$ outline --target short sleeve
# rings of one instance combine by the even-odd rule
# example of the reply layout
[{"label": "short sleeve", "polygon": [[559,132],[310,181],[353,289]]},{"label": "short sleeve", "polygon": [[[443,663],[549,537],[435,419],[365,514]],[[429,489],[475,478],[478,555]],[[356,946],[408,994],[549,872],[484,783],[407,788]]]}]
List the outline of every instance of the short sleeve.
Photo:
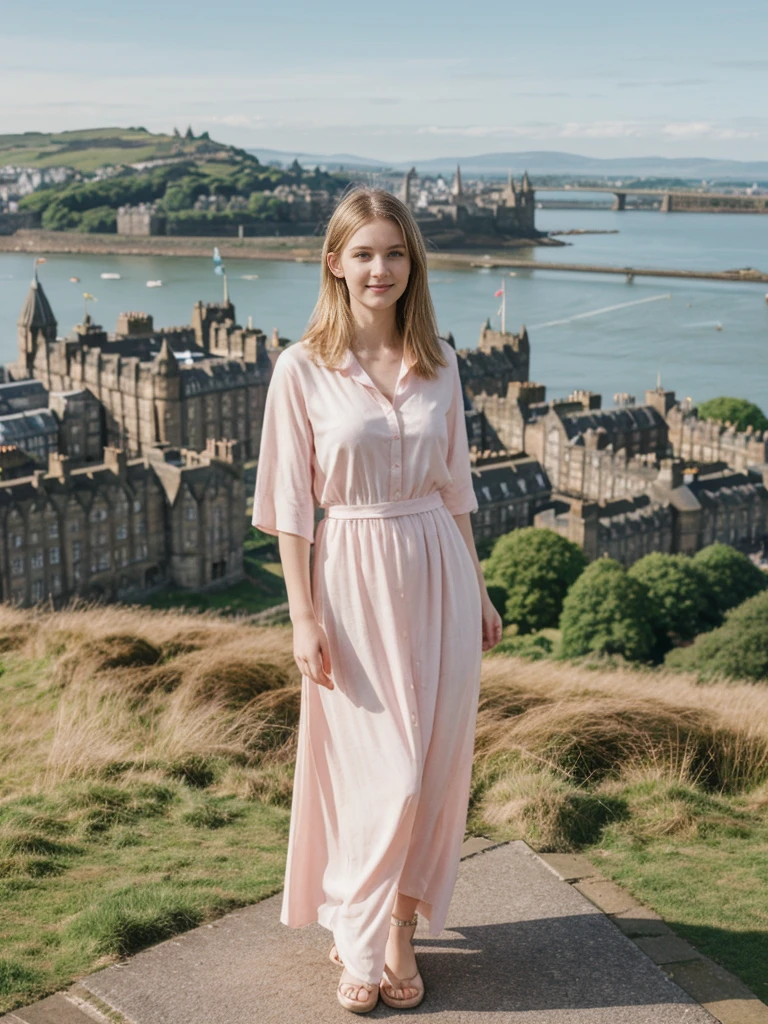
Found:
[{"label": "short sleeve", "polygon": [[453,350],[451,355],[452,399],[446,415],[448,439],[447,466],[451,476],[451,482],[440,489],[441,496],[449,512],[453,515],[477,511],[479,506],[474,491],[465,414],[463,388],[459,375],[458,358]]},{"label": "short sleeve", "polygon": [[251,524],[261,531],[273,535],[283,532],[304,536],[310,543],[314,542],[313,460],[314,441],[300,380],[284,350],[277,358],[268,387],[264,411]]}]

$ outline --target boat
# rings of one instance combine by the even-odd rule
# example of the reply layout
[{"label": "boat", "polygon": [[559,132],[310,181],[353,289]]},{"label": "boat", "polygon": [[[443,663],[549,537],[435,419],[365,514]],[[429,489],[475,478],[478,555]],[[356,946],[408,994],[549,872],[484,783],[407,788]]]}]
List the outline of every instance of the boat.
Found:
[{"label": "boat", "polygon": [[245,274],[240,276],[244,280],[255,280],[259,278],[259,274]]},{"label": "boat", "polygon": [[145,285],[150,288],[161,287],[163,283],[162,280],[148,280]]},{"label": "boat", "polygon": [[71,283],[78,283],[80,282],[80,278],[76,276],[73,276],[69,279]]},{"label": "boat", "polygon": [[121,275],[119,273],[105,272],[100,275],[101,279],[108,280],[116,280],[121,278]]}]

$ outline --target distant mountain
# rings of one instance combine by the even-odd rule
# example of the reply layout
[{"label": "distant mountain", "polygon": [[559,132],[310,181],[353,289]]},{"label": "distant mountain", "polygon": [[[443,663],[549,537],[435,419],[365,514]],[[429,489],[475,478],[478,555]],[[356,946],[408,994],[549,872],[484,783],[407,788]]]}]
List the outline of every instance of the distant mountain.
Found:
[{"label": "distant mountain", "polygon": [[467,175],[504,175],[509,172],[519,175],[526,169],[530,174],[575,175],[675,178],[736,179],[768,180],[768,161],[745,162],[732,160],[691,157],[671,158],[656,156],[603,159],[556,151],[534,151],[491,153],[460,157],[452,156],[420,160],[395,162],[379,161],[347,154],[315,154],[263,149],[248,149],[262,161],[289,163],[295,158],[305,168],[320,164],[331,170],[339,166],[372,170],[407,171],[412,165],[421,173],[452,174],[458,162]]}]

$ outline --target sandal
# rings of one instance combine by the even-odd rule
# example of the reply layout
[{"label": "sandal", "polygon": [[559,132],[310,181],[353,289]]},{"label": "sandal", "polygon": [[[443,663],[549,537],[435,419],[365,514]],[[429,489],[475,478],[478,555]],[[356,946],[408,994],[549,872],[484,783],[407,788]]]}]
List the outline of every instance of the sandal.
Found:
[{"label": "sandal", "polygon": [[[337,998],[342,1007],[353,1012],[360,1013],[368,1012],[374,1009],[377,1004],[379,997],[379,987],[374,982],[373,984],[340,980],[337,990]],[[341,990],[342,985],[346,985],[358,989],[363,988],[369,991],[369,996],[368,1000],[364,1001],[344,995]]]},{"label": "sandal", "polygon": [[[382,980],[379,987],[381,998],[385,1004],[393,1008],[403,1009],[415,1007],[421,1003],[425,994],[424,982],[418,970],[411,978],[405,979],[398,978],[385,963]],[[391,918],[391,923],[400,927],[414,926],[414,931],[411,935],[411,943],[418,920],[418,915],[416,912],[412,920],[401,920],[393,916]],[[410,988],[418,989],[416,995],[407,997],[395,997],[392,993],[397,990],[404,990]]]}]

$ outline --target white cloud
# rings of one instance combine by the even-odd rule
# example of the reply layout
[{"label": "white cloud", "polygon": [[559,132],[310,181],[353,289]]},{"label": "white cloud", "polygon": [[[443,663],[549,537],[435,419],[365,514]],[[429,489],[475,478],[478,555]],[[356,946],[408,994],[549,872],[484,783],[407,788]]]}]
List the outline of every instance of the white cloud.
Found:
[{"label": "white cloud", "polygon": [[756,131],[747,131],[720,127],[708,122],[697,122],[686,122],[670,123],[662,127],[661,131],[664,135],[674,138],[684,139],[695,138],[732,139],[759,138],[761,133]]},{"label": "white cloud", "polygon": [[568,122],[562,125],[558,133],[559,137],[570,138],[617,138],[640,137],[648,134],[647,129],[641,123],[633,121],[597,121],[593,122]]}]

